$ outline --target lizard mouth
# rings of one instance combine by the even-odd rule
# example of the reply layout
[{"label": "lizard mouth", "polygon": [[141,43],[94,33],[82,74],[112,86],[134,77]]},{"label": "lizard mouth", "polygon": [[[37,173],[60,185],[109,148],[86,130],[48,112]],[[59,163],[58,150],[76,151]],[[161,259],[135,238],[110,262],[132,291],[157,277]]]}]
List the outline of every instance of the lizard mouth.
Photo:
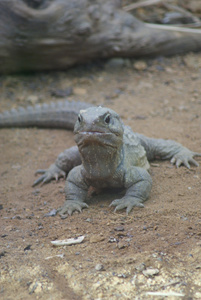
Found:
[{"label": "lizard mouth", "polygon": [[116,141],[117,137],[115,134],[106,132],[96,131],[80,131],[82,132],[75,133],[75,140],[78,146],[82,148],[83,147],[90,146],[91,142],[92,144],[96,144],[103,145],[109,147],[116,148]]},{"label": "lizard mouth", "polygon": [[79,132],[79,134],[84,135],[103,135],[101,136],[108,135],[112,135],[112,133],[107,133],[99,131],[81,131],[83,132]]}]

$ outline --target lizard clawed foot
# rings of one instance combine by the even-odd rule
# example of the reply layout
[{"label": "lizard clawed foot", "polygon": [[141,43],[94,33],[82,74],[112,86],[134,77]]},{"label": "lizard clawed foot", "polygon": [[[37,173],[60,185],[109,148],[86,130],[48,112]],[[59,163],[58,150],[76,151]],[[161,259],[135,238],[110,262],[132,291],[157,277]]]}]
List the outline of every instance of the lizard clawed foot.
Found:
[{"label": "lizard clawed foot", "polygon": [[111,202],[110,207],[112,206],[116,206],[115,210],[114,211],[115,213],[118,209],[119,210],[126,208],[126,214],[129,214],[133,207],[144,207],[143,203],[142,205],[142,200],[137,198],[129,197],[126,196],[120,199],[117,199]]},{"label": "lizard clawed foot", "polygon": [[61,208],[56,211],[59,212],[60,217],[61,216],[67,213],[68,215],[72,215],[73,212],[77,210],[78,211],[81,213],[83,208],[88,208],[88,205],[84,202],[82,202],[78,200],[67,200]]},{"label": "lizard clawed foot", "polygon": [[173,156],[171,160],[171,163],[176,165],[177,168],[181,166],[182,164],[189,169],[190,169],[190,163],[198,167],[199,165],[195,159],[193,159],[194,156],[201,157],[201,153],[194,152],[189,150],[190,149],[184,149]]},{"label": "lizard clawed foot", "polygon": [[50,169],[41,169],[37,170],[35,174],[44,174],[38,178],[38,179],[34,181],[33,185],[32,185],[33,187],[39,184],[40,183],[44,184],[49,182],[53,179],[55,179],[57,182],[60,177],[66,178],[66,173],[54,164],[53,164],[48,168]]}]

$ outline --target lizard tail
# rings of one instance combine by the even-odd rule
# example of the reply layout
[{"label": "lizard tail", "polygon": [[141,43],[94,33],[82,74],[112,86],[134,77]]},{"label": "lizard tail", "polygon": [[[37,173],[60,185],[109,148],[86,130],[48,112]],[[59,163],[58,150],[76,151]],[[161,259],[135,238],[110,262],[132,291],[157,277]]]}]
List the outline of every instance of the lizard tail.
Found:
[{"label": "lizard tail", "polygon": [[21,128],[29,127],[50,128],[54,128],[73,129],[80,109],[85,109],[91,106],[90,104],[79,102],[69,101],[65,101],[53,102],[49,104],[45,104],[33,106],[29,106],[26,108],[19,107],[18,109],[13,109],[9,111],[6,111],[0,114],[0,128],[17,127],[23,127]]}]

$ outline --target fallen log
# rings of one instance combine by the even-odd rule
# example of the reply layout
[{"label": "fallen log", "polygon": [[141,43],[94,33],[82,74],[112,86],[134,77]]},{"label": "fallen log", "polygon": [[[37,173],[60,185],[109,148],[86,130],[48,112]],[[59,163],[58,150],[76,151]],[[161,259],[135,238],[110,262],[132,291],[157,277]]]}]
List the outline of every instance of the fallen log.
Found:
[{"label": "fallen log", "polygon": [[181,54],[190,51],[201,51],[201,30],[197,29],[186,30],[178,28],[170,31],[167,27],[149,25],[140,21],[122,9],[119,0],[48,0],[40,0],[41,4],[36,7],[31,6],[31,0],[0,0],[0,73],[7,73],[48,70],[64,70],[76,64],[83,63],[99,58],[122,57],[134,57]]}]

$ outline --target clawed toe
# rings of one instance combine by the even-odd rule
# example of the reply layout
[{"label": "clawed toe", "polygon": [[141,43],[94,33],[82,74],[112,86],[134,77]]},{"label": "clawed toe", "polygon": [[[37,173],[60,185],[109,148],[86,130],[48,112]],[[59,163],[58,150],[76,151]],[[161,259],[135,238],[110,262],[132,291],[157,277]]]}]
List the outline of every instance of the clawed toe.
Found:
[{"label": "clawed toe", "polygon": [[141,200],[137,198],[128,197],[124,197],[121,199],[117,199],[111,202],[110,207],[112,206],[116,206],[114,212],[119,211],[117,210],[121,210],[125,208],[126,208],[126,213],[129,214],[133,207],[139,207],[143,208],[144,206]]},{"label": "clawed toe", "polygon": [[81,213],[83,208],[88,208],[88,205],[86,203],[78,201],[71,200],[67,200],[62,208],[58,209],[57,211],[61,217],[62,216],[65,214],[72,215],[74,211],[77,211]]}]

